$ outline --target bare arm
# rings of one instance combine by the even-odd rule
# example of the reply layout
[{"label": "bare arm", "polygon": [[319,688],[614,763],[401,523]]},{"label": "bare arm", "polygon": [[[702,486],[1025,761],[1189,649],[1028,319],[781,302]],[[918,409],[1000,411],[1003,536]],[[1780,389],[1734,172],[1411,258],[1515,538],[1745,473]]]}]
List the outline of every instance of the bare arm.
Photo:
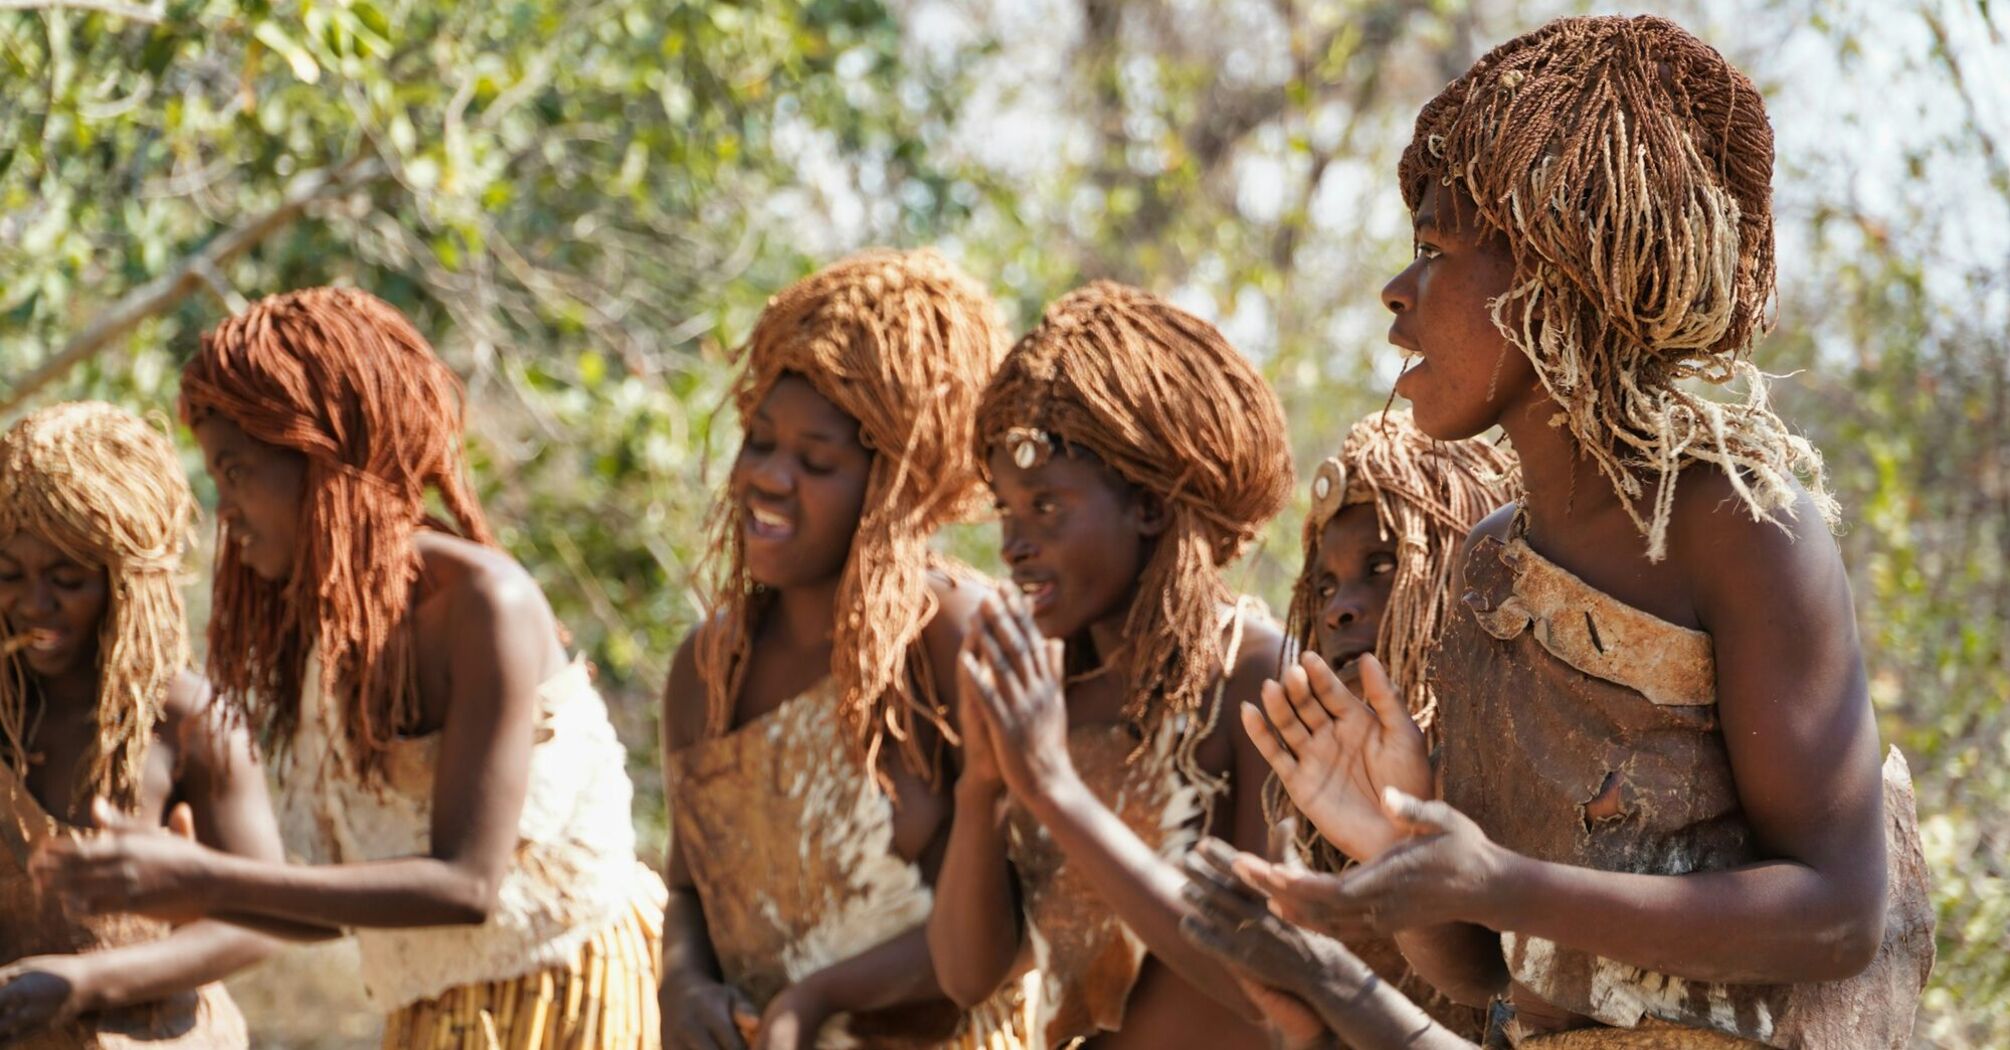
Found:
[{"label": "bare arm", "polygon": [[[963,737],[963,764],[956,787],[949,841],[936,888],[936,901],[925,931],[943,992],[965,1009],[984,1001],[1005,981],[1021,948],[1019,893],[1007,856],[1004,811],[1006,791],[975,691],[961,653],[957,662],[959,727]],[[962,651],[974,659],[975,639],[967,639]]]},{"label": "bare arm", "polygon": [[[1092,794],[1073,769],[1066,744],[1067,726],[1058,645],[1042,639],[1029,614],[994,600],[979,615],[987,669],[978,682],[1002,771],[1013,792],[1044,827],[1074,867],[1159,960],[1190,985],[1215,998],[1253,1024],[1261,1017],[1220,962],[1179,935],[1179,922],[1188,912],[1181,895],[1186,879]],[[1268,848],[1257,778],[1235,807],[1232,832],[1237,842],[1260,851]],[[1230,678],[1229,702],[1251,695],[1267,673],[1260,660],[1249,660],[1248,681],[1240,669]],[[1264,651],[1265,642],[1254,638],[1247,643],[1252,651]],[[1225,718],[1216,732],[1233,732]],[[1267,651],[1279,649],[1272,632]]]},{"label": "bare arm", "polygon": [[1633,964],[1694,979],[1761,982],[1816,981],[1851,977],[1871,962],[1882,937],[1886,868],[1879,755],[1847,580],[1838,552],[1809,499],[1802,498],[1791,532],[1748,520],[1701,484],[1677,512],[1671,552],[1692,581],[1697,617],[1712,637],[1716,655],[1718,708],[1741,809],[1753,830],[1755,852],[1764,860],[1732,870],[1671,877],[1605,873],[1513,858],[1490,923]]},{"label": "bare arm", "polygon": [[431,848],[427,854],[359,864],[305,866],[181,845],[178,849],[167,836],[108,835],[45,852],[46,879],[94,911],[175,911],[255,917],[313,925],[390,928],[482,923],[486,921],[513,851],[525,792],[538,690],[558,645],[551,615],[535,585],[520,572],[505,579],[476,574],[448,596],[454,633],[447,656],[451,690],[442,730],[432,809]]}]

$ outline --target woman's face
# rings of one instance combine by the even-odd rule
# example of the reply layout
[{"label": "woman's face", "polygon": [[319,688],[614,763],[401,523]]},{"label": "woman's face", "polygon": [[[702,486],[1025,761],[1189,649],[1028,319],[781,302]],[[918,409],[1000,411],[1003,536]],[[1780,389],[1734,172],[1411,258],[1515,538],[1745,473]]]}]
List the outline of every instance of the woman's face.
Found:
[{"label": "woman's face", "polygon": [[859,424],[798,375],[786,374],[779,379],[745,422],[744,440],[733,466],[728,490],[737,507],[747,570],[754,582],[781,590],[835,579],[844,568],[861,517],[873,455],[860,441]]},{"label": "woman's face", "polygon": [[1502,238],[1482,225],[1474,205],[1459,191],[1431,184],[1414,214],[1415,255],[1411,264],[1384,287],[1381,298],[1394,315],[1388,340],[1414,358],[1397,381],[1396,392],[1411,402],[1418,428],[1439,440],[1463,439],[1482,433],[1499,422],[1511,406],[1538,389],[1532,364],[1494,325],[1491,303],[1511,290],[1514,262]]},{"label": "woman's face", "polygon": [[1392,590],[1397,562],[1397,546],[1394,537],[1383,538],[1375,506],[1362,502],[1344,507],[1323,525],[1313,557],[1313,588],[1317,602],[1312,641],[1319,655],[1350,685],[1358,685],[1358,657],[1374,651]]},{"label": "woman's face", "polygon": [[100,626],[108,609],[111,593],[105,568],[82,564],[39,537],[22,532],[0,543],[0,645],[24,639],[23,661],[31,673],[48,679],[94,665],[98,654]]},{"label": "woman's face", "polygon": [[1026,596],[1041,632],[1051,638],[1069,638],[1097,623],[1127,615],[1140,577],[1166,524],[1163,503],[1150,493],[1137,490],[1085,449],[1057,452],[1032,469],[1019,467],[1003,449],[995,449],[988,458],[996,507],[1000,515],[1002,555],[1014,583]]},{"label": "woman's face", "polygon": [[219,541],[237,546],[241,562],[258,576],[270,582],[285,582],[292,574],[305,490],[306,458],[302,454],[261,442],[249,436],[233,421],[214,414],[196,425],[194,432],[204,455],[205,467],[218,492],[217,514],[224,528]]}]

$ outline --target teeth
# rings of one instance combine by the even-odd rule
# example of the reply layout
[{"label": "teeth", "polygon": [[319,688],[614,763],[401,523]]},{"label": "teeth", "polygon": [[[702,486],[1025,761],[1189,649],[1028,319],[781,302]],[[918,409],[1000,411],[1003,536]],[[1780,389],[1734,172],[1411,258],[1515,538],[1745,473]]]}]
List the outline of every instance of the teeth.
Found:
[{"label": "teeth", "polygon": [[789,523],[786,517],[758,508],[751,508],[751,515],[756,524],[766,527],[786,527]]},{"label": "teeth", "polygon": [[1398,347],[1399,353],[1403,360],[1408,361],[1414,361],[1421,358],[1421,351],[1416,349],[1405,347]]}]

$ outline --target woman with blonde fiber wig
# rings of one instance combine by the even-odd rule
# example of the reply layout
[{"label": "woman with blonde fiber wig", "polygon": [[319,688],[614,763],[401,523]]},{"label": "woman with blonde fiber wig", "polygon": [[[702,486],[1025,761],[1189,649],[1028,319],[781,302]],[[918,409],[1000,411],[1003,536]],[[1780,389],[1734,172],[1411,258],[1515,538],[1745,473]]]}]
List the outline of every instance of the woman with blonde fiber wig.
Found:
[{"label": "woman with blonde fiber wig", "polygon": [[0,1042],[29,1047],[163,1046],[244,1047],[244,1021],[216,981],[270,952],[268,939],[223,922],[199,921],[173,928],[153,917],[120,915],[72,918],[61,905],[52,862],[75,836],[99,829],[199,831],[206,847],[267,861],[281,855],[263,784],[243,731],[226,725],[205,684],[192,673],[180,585],[196,507],[174,451],[161,429],[109,404],[72,402],[37,411],[0,436],[0,765],[0,839],[9,840],[0,867]]}]

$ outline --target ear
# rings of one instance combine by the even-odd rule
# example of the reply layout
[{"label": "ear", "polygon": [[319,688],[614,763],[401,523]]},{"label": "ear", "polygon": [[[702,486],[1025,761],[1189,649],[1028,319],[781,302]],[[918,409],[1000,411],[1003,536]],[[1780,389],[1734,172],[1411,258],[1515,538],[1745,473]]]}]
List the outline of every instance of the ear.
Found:
[{"label": "ear", "polygon": [[1158,538],[1170,525],[1170,516],[1166,501],[1157,493],[1140,487],[1133,490],[1131,505],[1133,521],[1140,535],[1148,540]]}]

